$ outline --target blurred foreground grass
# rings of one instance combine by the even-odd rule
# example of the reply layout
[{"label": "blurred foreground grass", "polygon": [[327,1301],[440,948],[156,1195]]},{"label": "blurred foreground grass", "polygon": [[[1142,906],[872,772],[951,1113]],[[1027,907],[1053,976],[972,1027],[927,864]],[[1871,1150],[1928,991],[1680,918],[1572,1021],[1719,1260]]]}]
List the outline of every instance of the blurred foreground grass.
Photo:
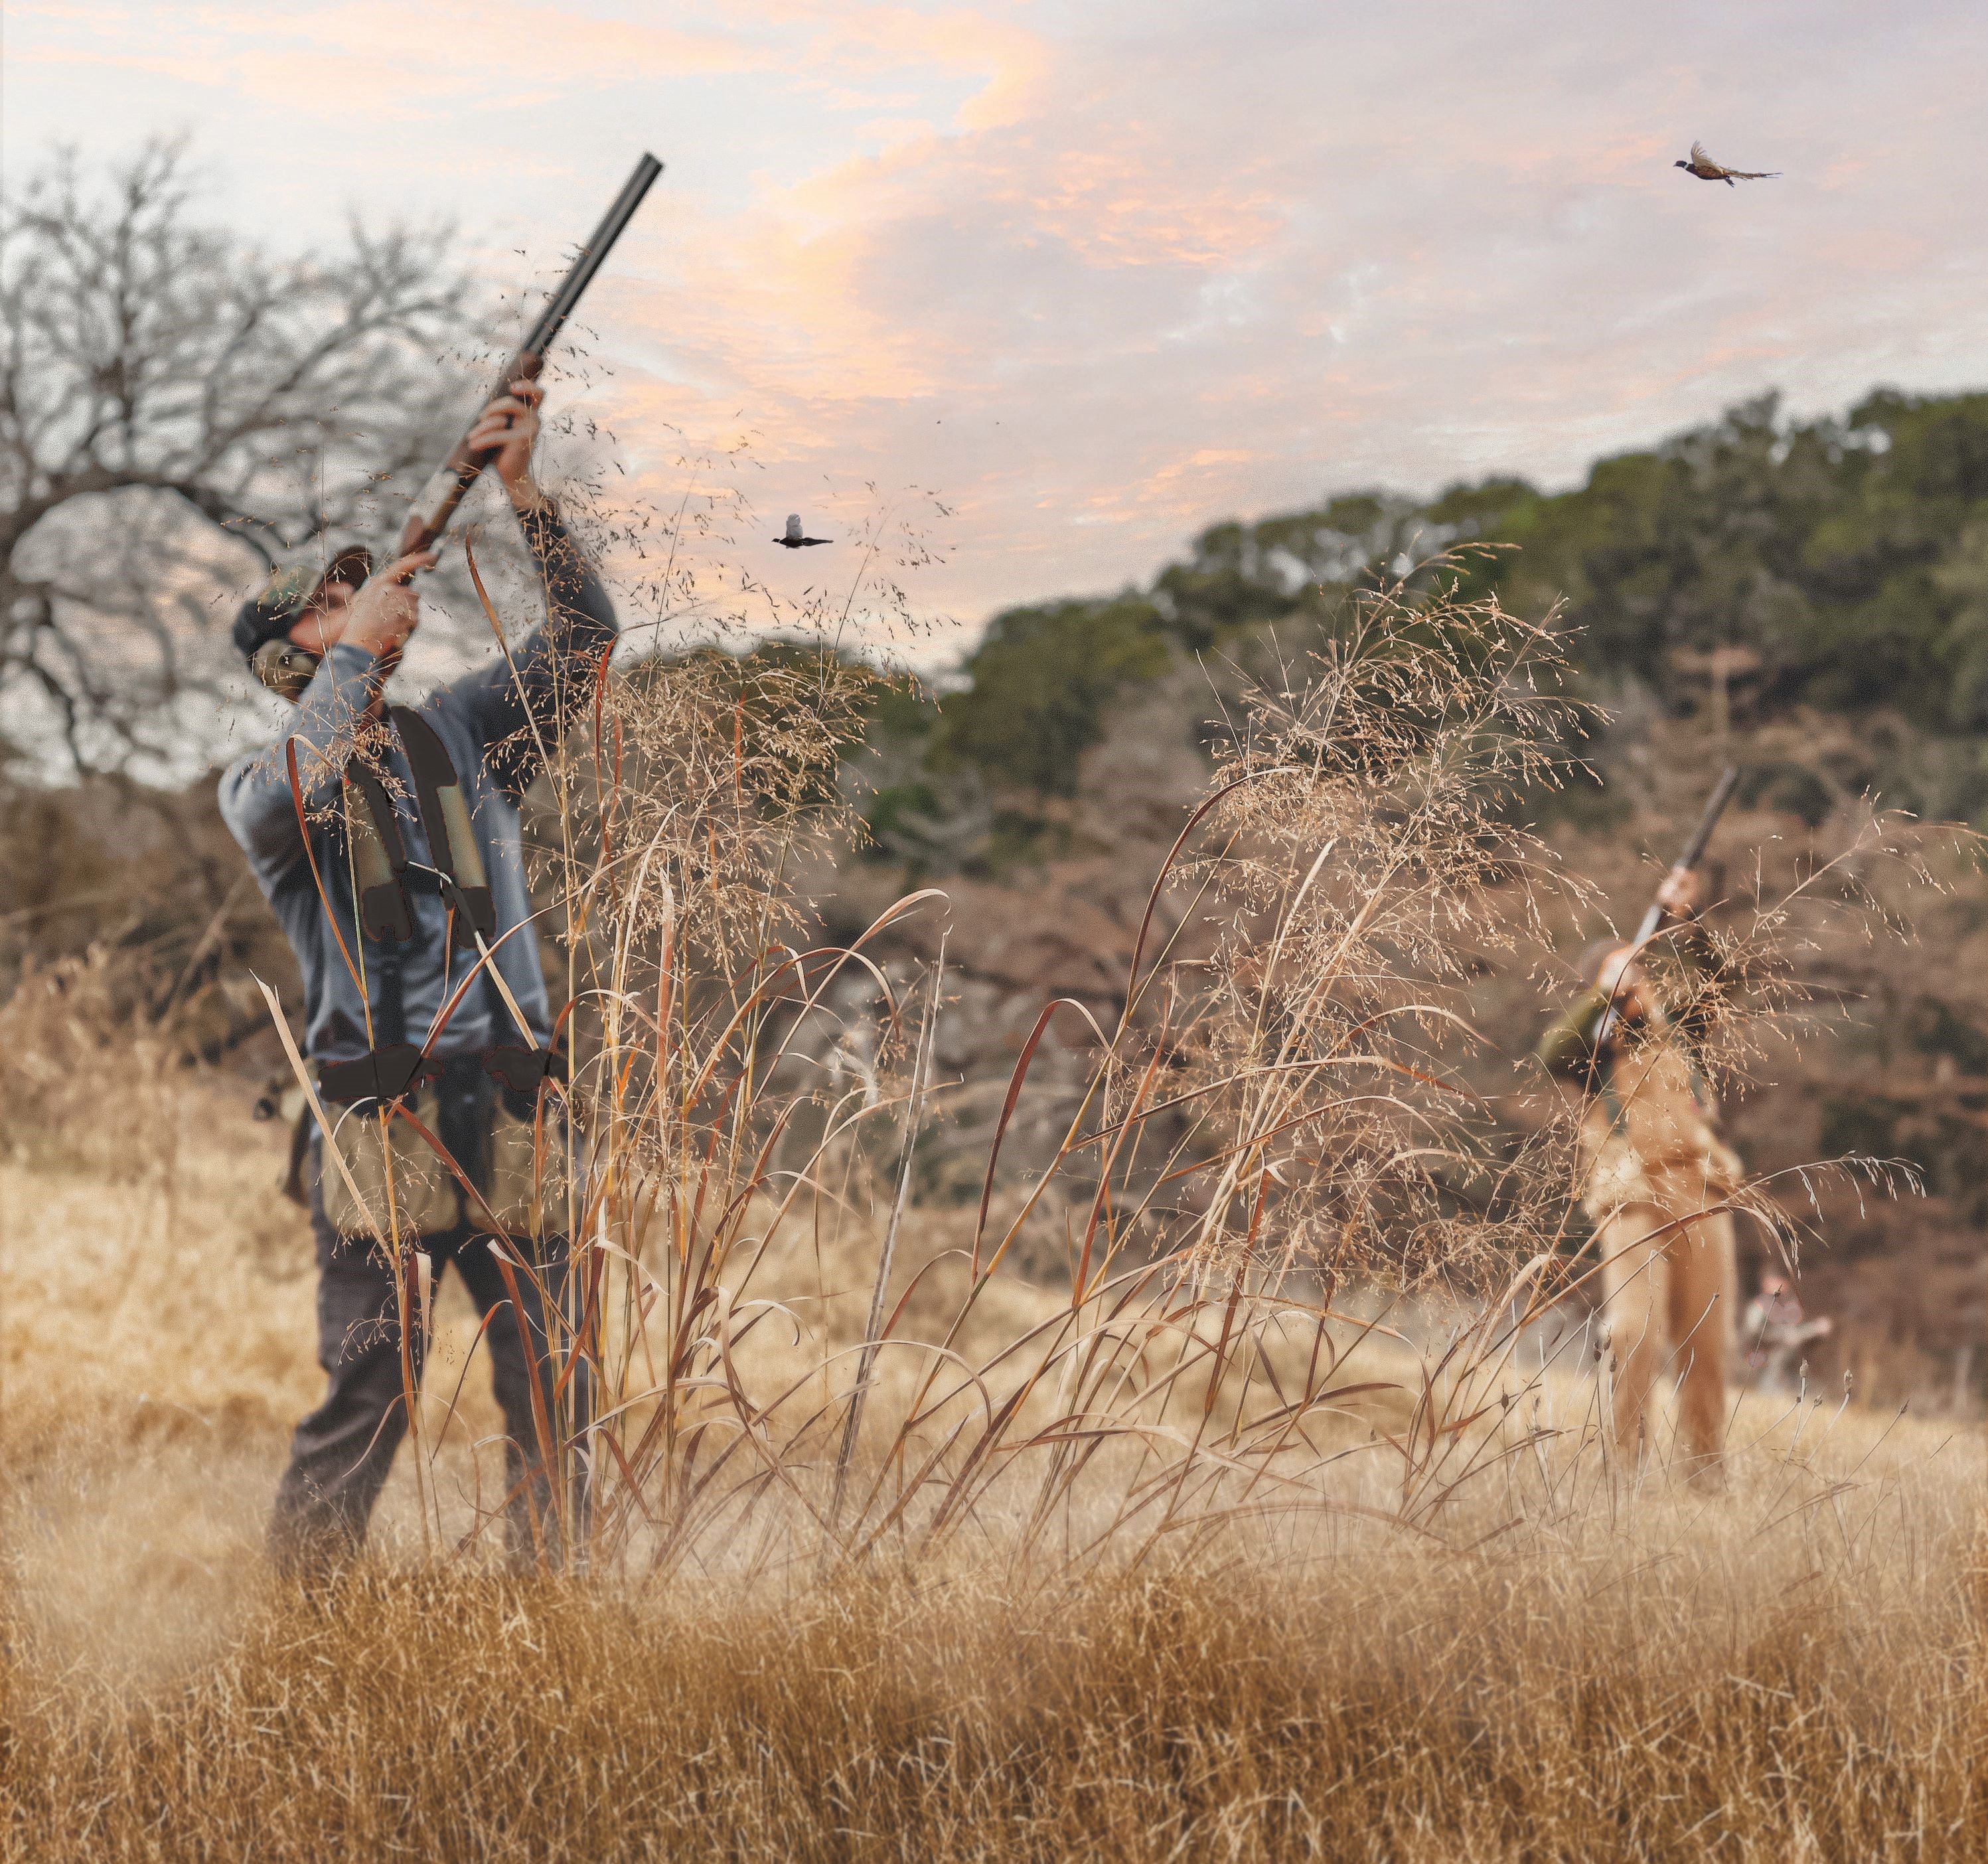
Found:
[{"label": "blurred foreground grass", "polygon": [[[299,1217],[275,1197],[280,1137],[196,1088],[152,1164],[117,1182],[45,1163],[0,1172],[8,1275],[4,1317],[7,1856],[26,1859],[636,1858],[1976,1858],[1988,1854],[1988,1554],[1979,1435],[1851,1408],[1740,1406],[1731,1483],[1710,1496],[1610,1470],[1579,1429],[1589,1400],[1572,1374],[1546,1389],[1567,1434],[1522,1452],[1551,1466],[1516,1507],[1512,1483],[1459,1501],[1439,1538],[1373,1520],[1378,1488],[1350,1461],[1343,1521],[1266,1519],[1200,1552],[1132,1571],[1016,1556],[1007,1521],[922,1565],[881,1548],[861,1571],[823,1575],[806,1547],[695,1567],[658,1585],[633,1576],[522,1579],[418,1562],[404,1455],[370,1562],[321,1591],[279,1583],[259,1561],[261,1523],[291,1421],[315,1399],[309,1247]],[[866,1294],[860,1264],[791,1261],[779,1284],[798,1313],[846,1335]],[[475,1368],[438,1468],[463,1476],[495,1417]],[[1063,1297],[1015,1283],[975,1321],[992,1338],[1022,1330]],[[430,1390],[455,1381],[468,1312],[455,1294]],[[1347,1425],[1349,1442],[1392,1423],[1383,1403]],[[906,1268],[951,1236],[936,1216]]]}]

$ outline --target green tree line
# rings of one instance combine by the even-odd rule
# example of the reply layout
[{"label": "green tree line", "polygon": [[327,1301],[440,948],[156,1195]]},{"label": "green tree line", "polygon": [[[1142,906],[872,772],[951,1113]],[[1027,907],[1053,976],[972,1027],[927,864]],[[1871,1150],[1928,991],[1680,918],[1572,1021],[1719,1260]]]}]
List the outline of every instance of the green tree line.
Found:
[{"label": "green tree line", "polygon": [[1276,623],[1326,617],[1362,581],[1402,574],[1458,544],[1501,546],[1466,562],[1466,593],[1495,592],[1515,612],[1573,631],[1574,658],[1603,699],[1637,686],[1662,706],[1701,703],[1712,665],[1736,682],[1755,718],[1807,707],[1839,715],[1888,714],[1915,737],[1944,739],[1956,752],[1936,789],[1908,799],[1920,808],[1975,817],[1988,805],[1988,393],[1917,397],[1880,388],[1841,416],[1794,421],[1767,395],[1652,448],[1598,461],[1577,489],[1553,494],[1510,476],[1454,485],[1428,502],[1379,489],[1338,495],[1309,510],[1212,526],[1142,588],[1013,608],[996,616],[954,689],[931,703],[894,705],[877,722],[887,774],[871,811],[881,843],[901,852],[916,824],[933,837],[966,790],[989,798],[995,834],[1080,788],[1084,753],[1102,739],[1114,706],[1178,668],[1220,661]]}]

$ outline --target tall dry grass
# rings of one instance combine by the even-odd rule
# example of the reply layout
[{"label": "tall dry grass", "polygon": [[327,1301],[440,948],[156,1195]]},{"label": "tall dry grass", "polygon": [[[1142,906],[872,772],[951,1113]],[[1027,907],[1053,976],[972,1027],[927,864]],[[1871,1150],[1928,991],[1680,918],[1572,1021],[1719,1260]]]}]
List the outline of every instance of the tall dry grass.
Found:
[{"label": "tall dry grass", "polygon": [[1957,1523],[1939,1509],[1902,1546],[1763,1557],[1756,1538],[1692,1520],[1630,1542],[1440,1562],[1339,1559],[1326,1573],[1277,1560],[1027,1587],[970,1575],[880,1577],[766,1599],[699,1584],[647,1605],[573,1586],[376,1573],[313,1598],[261,1594],[244,1605],[217,1655],[181,1686],[138,1698],[75,1673],[16,1681],[12,1833],[20,1856],[489,1857],[1539,1857],[1970,1858],[1984,1846],[1980,1574],[1969,1603]]},{"label": "tall dry grass", "polygon": [[[1017,1057],[977,1203],[922,1201],[918,1149],[952,1091],[935,1064],[945,969],[908,964],[893,929],[944,901],[915,895],[840,946],[810,937],[808,890],[847,814],[838,770],[872,678],[815,642],[746,661],[703,656],[576,692],[543,820],[567,986],[570,1087],[549,1091],[543,1130],[575,1135],[563,1221],[576,1252],[559,1308],[540,1447],[561,1467],[535,1575],[502,1577],[487,1542],[502,1497],[474,1324],[445,1297],[414,1433],[369,1562],[309,1588],[265,1575],[254,1549],[284,1420],[308,1400],[308,1277],[253,1225],[217,1212],[249,1170],[226,1118],[193,1119],[121,1186],[83,1186],[50,1152],[8,1164],[9,1250],[26,1268],[7,1314],[10,1842],[19,1856],[1969,1856],[1984,1843],[1980,1445],[1822,1400],[1738,1402],[1726,1487],[1700,1494],[1611,1452],[1590,1331],[1556,1324],[1588,1274],[1568,1248],[1575,1111],[1514,1143],[1456,1069],[1465,983],[1489,952],[1523,962],[1552,874],[1512,805],[1555,770],[1568,728],[1550,637],[1482,606],[1397,592],[1366,604],[1255,692],[1155,888],[1115,1023],[1050,1003]],[[1091,1064],[1040,1155],[1011,1148],[1040,1045],[1060,1019],[1087,1037]],[[377,1215],[414,1311],[423,1281],[390,1206]],[[1799,900],[1759,915],[1762,939],[1799,925]],[[1826,872],[1804,891],[1836,908],[1854,898]]]},{"label": "tall dry grass", "polygon": [[1249,1536],[1211,1555],[1138,1572],[984,1565],[969,1558],[876,1565],[855,1576],[682,1575],[662,1588],[380,1564],[315,1592],[280,1586],[248,1561],[152,1584],[170,1598],[206,1588],[204,1619],[155,1628],[131,1611],[144,1587],[90,1611],[86,1549],[52,1571],[13,1496],[8,1855],[41,1859],[357,1856],[813,1859],[1116,1857],[1969,1859],[1988,1842],[1979,1451],[1911,1432],[1862,1463],[1880,1427],[1852,1414],[1817,1456],[1764,1455],[1721,1500],[1594,1497],[1461,1551],[1393,1540],[1330,1548]]}]

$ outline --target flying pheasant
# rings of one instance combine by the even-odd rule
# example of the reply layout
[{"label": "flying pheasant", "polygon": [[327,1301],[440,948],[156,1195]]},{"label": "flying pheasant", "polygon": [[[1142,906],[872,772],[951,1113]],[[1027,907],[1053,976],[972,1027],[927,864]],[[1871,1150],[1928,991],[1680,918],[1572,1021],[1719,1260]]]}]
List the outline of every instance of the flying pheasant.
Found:
[{"label": "flying pheasant", "polygon": [[833,540],[805,536],[803,533],[802,520],[798,514],[791,514],[786,519],[784,535],[775,540],[777,543],[790,549],[827,544]]},{"label": "flying pheasant", "polygon": [[1725,167],[1712,161],[1704,150],[1702,143],[1695,141],[1692,147],[1689,161],[1679,161],[1673,164],[1698,178],[1711,181],[1724,181],[1729,187],[1741,179],[1778,178],[1779,171],[1767,172],[1738,171]]}]

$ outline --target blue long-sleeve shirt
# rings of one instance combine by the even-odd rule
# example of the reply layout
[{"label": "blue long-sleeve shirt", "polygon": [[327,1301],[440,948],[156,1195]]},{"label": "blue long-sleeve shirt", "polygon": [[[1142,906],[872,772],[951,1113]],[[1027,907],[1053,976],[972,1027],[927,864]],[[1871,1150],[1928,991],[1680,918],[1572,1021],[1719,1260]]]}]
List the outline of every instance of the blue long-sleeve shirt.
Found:
[{"label": "blue long-sleeve shirt", "polygon": [[[568,717],[591,695],[595,665],[619,630],[606,590],[555,514],[528,513],[520,521],[546,585],[551,618],[513,650],[516,677],[502,658],[438,689],[413,708],[439,735],[455,766],[487,874],[495,919],[495,962],[539,1046],[549,1041],[550,1020],[521,847],[518,801],[538,766],[532,723],[549,745],[563,710]],[[230,765],[218,785],[221,811],[289,940],[302,973],[305,999],[305,1052],[320,1064],[355,1058],[369,1050],[367,1010],[326,918],[298,822],[282,742]],[[376,661],[363,648],[340,643],[328,652],[300,699],[292,727],[316,868],[347,949],[363,966],[378,1040],[383,946],[363,938],[353,903],[352,871],[336,807],[343,758],[349,756],[353,727],[376,693]],[[406,1040],[424,1044],[433,1019],[475,959],[448,949],[447,905],[431,885],[407,887],[414,936],[398,949]],[[432,1051],[438,1060],[523,1040],[496,993],[481,981],[465,996]],[[386,765],[393,805],[411,868],[431,862],[407,762],[397,743]]]}]

